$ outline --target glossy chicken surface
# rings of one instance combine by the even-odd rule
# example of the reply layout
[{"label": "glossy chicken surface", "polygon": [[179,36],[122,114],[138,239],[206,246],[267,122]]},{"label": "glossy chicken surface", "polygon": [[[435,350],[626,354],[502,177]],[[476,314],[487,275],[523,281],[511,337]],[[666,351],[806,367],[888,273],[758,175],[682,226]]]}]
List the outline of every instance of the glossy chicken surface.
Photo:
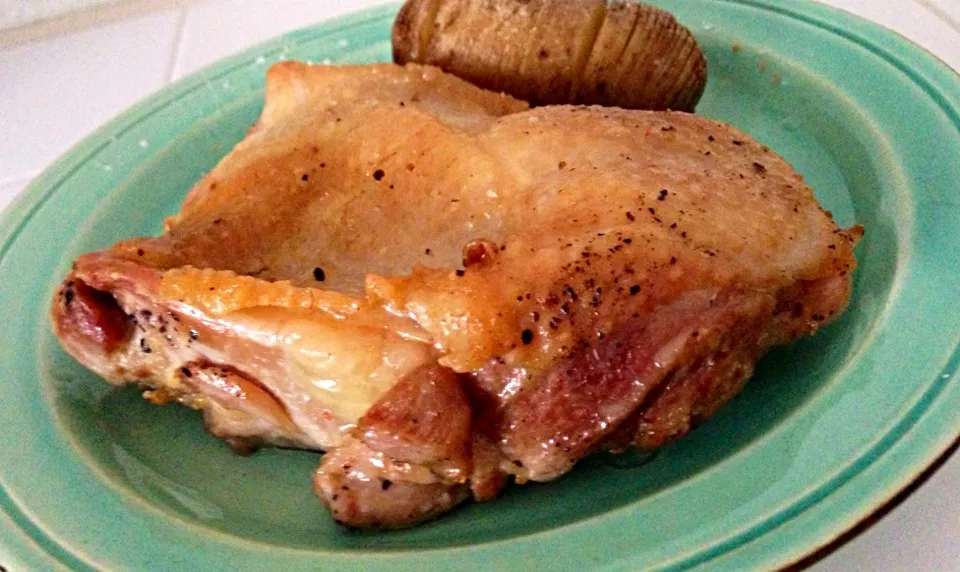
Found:
[{"label": "glossy chicken surface", "polygon": [[730,126],[688,114],[563,106],[538,108],[480,89],[431,67],[383,65],[336,67],[284,63],[269,70],[265,112],[244,140],[191,191],[160,237],[134,239],[79,258],[53,301],[52,323],[67,351],[112,383],[142,382],[154,402],[178,401],[204,411],[208,429],[242,451],[263,443],[329,450],[315,476],[316,490],[339,523],[361,527],[405,527],[442,513],[467,497],[489,501],[511,477],[516,481],[556,479],[594,450],[658,446],[686,433],[738,392],[767,348],[813,333],[845,308],[849,300],[854,246],[862,230],[838,228],[794,170],[773,152]]}]

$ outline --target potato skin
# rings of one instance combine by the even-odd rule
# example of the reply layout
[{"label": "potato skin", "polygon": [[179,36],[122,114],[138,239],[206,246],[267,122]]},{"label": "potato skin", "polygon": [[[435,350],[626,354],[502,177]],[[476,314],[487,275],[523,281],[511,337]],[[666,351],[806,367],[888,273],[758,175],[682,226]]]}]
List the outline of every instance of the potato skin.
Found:
[{"label": "potato skin", "polygon": [[407,0],[398,14],[393,30],[394,61],[398,63],[415,62],[434,65],[487,89],[504,92],[534,104],[595,104],[637,109],[693,111],[705,88],[708,64],[693,35],[669,13],[648,5],[630,2],[606,4],[606,0]]},{"label": "potato skin", "polygon": [[622,57],[632,36],[641,13],[641,4],[617,2],[609,7],[596,39],[593,49],[582,72],[577,92],[574,99],[579,103],[610,105],[609,88],[616,83],[620,72]]},{"label": "potato skin", "polygon": [[395,62],[401,64],[418,61],[424,55],[420,52],[425,45],[426,38],[421,34],[429,34],[431,27],[423,25],[433,19],[439,0],[408,0],[401,8],[394,22],[392,35],[393,47],[393,57]]}]

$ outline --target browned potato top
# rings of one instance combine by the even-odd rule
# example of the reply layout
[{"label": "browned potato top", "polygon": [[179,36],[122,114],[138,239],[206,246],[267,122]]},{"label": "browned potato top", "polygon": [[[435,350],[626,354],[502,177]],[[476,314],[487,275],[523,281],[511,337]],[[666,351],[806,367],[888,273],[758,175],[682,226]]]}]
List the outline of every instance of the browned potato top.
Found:
[{"label": "browned potato top", "polygon": [[692,111],[706,84],[706,61],[690,31],[678,23],[669,12],[647,5],[629,2],[607,4],[605,0],[408,0],[399,12],[393,28],[393,52],[396,63],[416,62],[435,65],[485,88],[502,91],[536,105],[571,103],[594,104],[640,109],[669,109]]}]

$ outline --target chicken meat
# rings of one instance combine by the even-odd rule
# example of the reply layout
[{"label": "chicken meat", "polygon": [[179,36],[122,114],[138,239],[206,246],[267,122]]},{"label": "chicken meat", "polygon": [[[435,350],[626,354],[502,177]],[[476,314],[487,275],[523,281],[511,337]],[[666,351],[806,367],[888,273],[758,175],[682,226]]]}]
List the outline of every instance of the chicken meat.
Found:
[{"label": "chicken meat", "polygon": [[432,67],[415,65],[311,66],[288,61],[268,70],[265,109],[244,140],[189,192],[179,213],[166,220],[162,236],[132,239],[78,258],[54,298],[51,320],[64,349],[111,384],[141,383],[146,398],[158,403],[176,401],[203,411],[207,429],[243,453],[265,444],[327,451],[314,477],[316,491],[339,523],[356,527],[403,527],[441,514],[465,499],[492,500],[508,481],[547,481],[561,476],[592,451],[656,447],[687,433],[737,392],[767,349],[813,333],[848,305],[859,227],[839,228],[793,169],[772,151],[729,125],[688,114],[569,106],[528,108],[527,104],[471,85]]}]

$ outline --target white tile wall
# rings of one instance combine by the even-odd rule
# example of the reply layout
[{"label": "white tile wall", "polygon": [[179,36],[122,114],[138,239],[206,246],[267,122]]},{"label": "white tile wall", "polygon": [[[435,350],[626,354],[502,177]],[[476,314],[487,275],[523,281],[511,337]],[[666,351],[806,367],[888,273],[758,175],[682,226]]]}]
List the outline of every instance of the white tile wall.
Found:
[{"label": "white tile wall", "polygon": [[[86,134],[133,103],[171,81],[230,54],[293,29],[299,28],[343,13],[381,4],[384,0],[207,0],[79,32],[13,47],[0,48],[0,209],[28,183],[31,177]],[[871,570],[887,572],[921,570],[935,572],[960,571],[960,456],[956,457],[906,502],[871,529],[812,568],[818,572]],[[830,4],[894,29],[929,50],[954,67],[960,70],[960,0],[825,0]]]},{"label": "white tile wall", "polygon": [[63,0],[40,2],[24,2],[20,0],[0,0],[0,28],[11,28],[39,20],[43,20],[57,16],[105,4],[114,0]]},{"label": "white tile wall", "polygon": [[280,3],[266,2],[259,0],[209,0],[191,5],[187,9],[182,36],[182,42],[176,58],[174,77],[178,78],[244,48],[252,46],[289,31],[308,26],[336,15],[384,4],[387,0],[286,0]]},{"label": "white tile wall", "polygon": [[117,0],[52,0],[25,2],[21,0],[0,0],[0,28],[10,28],[42,20],[107,4]]},{"label": "white tile wall", "polygon": [[180,21],[180,9],[160,12],[67,35],[0,49],[0,180],[14,178],[43,168],[87,134],[140,99],[162,87],[167,81],[176,34]]}]

